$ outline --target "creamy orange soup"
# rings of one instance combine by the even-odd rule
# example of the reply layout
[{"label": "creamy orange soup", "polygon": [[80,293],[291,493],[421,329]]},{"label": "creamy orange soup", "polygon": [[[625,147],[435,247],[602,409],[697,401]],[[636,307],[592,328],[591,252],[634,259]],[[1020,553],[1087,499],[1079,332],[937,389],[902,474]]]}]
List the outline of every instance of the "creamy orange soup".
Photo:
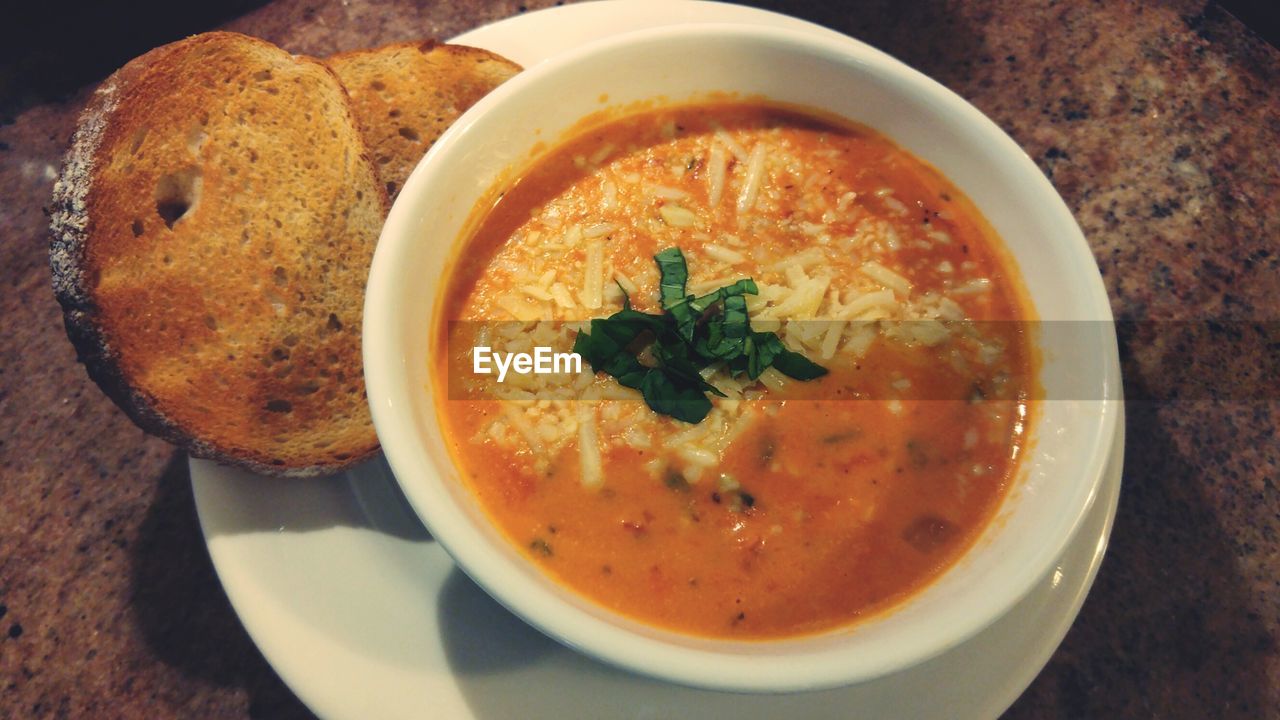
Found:
[{"label": "creamy orange soup", "polygon": [[[457,464],[475,497],[511,541],[547,574],[595,602],[646,623],[698,635],[734,638],[791,636],[837,628],[890,607],[929,583],[966,551],[989,523],[1014,477],[1036,396],[1034,352],[1023,321],[1030,317],[1015,271],[976,209],[936,171],[869,129],[758,102],[723,102],[645,111],[600,123],[543,155],[515,182],[495,189],[452,269],[437,325],[439,416]],[[656,253],[676,246],[687,260],[690,293],[703,293],[748,277],[760,290],[746,299],[753,330],[775,332],[790,348],[829,370],[824,377],[800,382],[770,368],[756,380],[712,366],[702,373],[721,392],[704,420],[694,424],[656,413],[633,391],[606,374],[508,375],[503,382],[473,373],[473,347],[570,349],[583,321],[620,311],[626,294],[637,310],[660,313]]]}]

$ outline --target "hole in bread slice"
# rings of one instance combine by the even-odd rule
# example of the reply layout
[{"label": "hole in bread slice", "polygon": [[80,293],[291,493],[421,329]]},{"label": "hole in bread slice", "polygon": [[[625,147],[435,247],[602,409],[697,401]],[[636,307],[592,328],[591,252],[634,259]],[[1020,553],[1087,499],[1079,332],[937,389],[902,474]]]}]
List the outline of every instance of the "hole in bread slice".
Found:
[{"label": "hole in bread slice", "polygon": [[270,412],[287,413],[292,411],[292,403],[287,400],[279,399],[274,399],[266,402],[266,410]]},{"label": "hole in bread slice", "polygon": [[202,175],[199,168],[192,166],[163,176],[158,180],[155,192],[156,212],[170,230],[176,223],[187,215],[198,203],[202,185]]}]

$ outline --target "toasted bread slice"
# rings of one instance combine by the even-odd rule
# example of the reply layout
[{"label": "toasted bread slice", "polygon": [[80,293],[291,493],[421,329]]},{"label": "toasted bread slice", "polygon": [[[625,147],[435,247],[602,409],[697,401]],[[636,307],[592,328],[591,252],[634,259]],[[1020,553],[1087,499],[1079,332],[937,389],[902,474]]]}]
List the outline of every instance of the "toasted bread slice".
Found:
[{"label": "toasted bread slice", "polygon": [[394,198],[412,171],[436,139],[467,109],[489,92],[521,70],[520,66],[500,56],[478,48],[429,42],[403,43],[334,55],[326,60],[345,85],[388,193]]},{"label": "toasted bread slice", "polygon": [[180,445],[192,453],[269,474],[304,476],[334,471],[371,455],[378,446],[364,392],[360,338],[363,293],[371,257],[389,203],[337,77],[321,62],[293,56],[269,43],[236,33],[202,34],[155,49],[129,63],[100,85],[82,116],[54,191],[51,256],[55,292],[63,307],[66,328],[92,378],[143,428]]}]

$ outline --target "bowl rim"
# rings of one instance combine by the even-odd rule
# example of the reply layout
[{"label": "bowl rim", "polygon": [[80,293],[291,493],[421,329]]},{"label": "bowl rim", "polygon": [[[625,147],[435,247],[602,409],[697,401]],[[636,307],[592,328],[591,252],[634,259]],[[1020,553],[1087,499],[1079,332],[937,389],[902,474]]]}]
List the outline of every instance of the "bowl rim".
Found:
[{"label": "bowl rim", "polygon": [[[391,380],[406,371],[406,358],[387,349],[398,347],[392,319],[400,308],[392,291],[400,257],[413,241],[419,218],[412,209],[431,177],[445,175],[447,161],[476,119],[499,108],[512,97],[535,91],[560,71],[609,52],[703,36],[772,43],[793,52],[831,56],[890,78],[899,93],[908,87],[943,105],[954,121],[981,132],[994,154],[1009,155],[1047,203],[1046,208],[1070,235],[1072,256],[1084,270],[1082,297],[1088,299],[1096,320],[1112,321],[1110,303],[1092,252],[1064,201],[1023,150],[991,120],[952,91],[887,54],[851,38],[826,38],[799,30],[728,23],[703,23],[632,31],[589,43],[528,68],[480,100],[438,139],[407,180],[383,228],[372,263],[364,305],[363,348],[366,387],[374,421],[388,461],[414,511],[461,569],[498,602],[544,633],[577,650],[608,663],[653,677],[696,687],[742,692],[790,692],[848,685],[889,674],[930,659],[973,637],[1019,602],[1046,575],[1076,533],[1095,500],[1115,434],[1117,394],[1120,380],[1115,331],[1102,333],[1103,368],[1097,424],[1081,443],[1092,449],[1082,481],[1088,489],[1061,535],[1042,545],[1033,562],[1009,575],[1008,590],[982,612],[958,617],[939,638],[904,643],[873,659],[842,657],[836,650],[820,649],[815,653],[763,655],[727,653],[648,637],[621,626],[637,622],[601,608],[619,622],[608,622],[562,601],[544,585],[559,583],[543,575],[538,587],[500,561],[501,549],[489,548],[462,513],[451,512],[449,493],[430,491],[422,480],[425,471],[441,477],[437,468],[410,461],[407,446],[420,445],[413,427],[411,404],[398,402],[406,387]],[[712,640],[707,645],[765,649],[803,643],[820,635],[775,640]],[[698,638],[668,631],[658,631],[698,644]]]}]

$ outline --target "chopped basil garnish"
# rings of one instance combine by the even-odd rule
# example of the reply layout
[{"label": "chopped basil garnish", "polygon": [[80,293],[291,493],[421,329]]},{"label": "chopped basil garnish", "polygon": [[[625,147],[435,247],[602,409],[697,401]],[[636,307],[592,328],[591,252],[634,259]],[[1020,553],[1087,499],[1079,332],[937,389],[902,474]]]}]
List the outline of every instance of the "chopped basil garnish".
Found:
[{"label": "chopped basil garnish", "polygon": [[554,552],[551,546],[543,538],[534,538],[530,543],[529,547],[534,553],[539,554],[545,557],[550,557],[554,555]]},{"label": "chopped basil garnish", "polygon": [[[751,331],[745,296],[759,293],[757,285],[747,278],[703,296],[687,295],[688,270],[684,255],[674,246],[654,255],[660,271],[660,299],[664,314],[649,314],[634,310],[624,290],[624,308],[607,318],[592,319],[590,333],[578,333],[573,350],[588,361],[594,371],[611,375],[622,385],[639,390],[652,410],[691,423],[701,422],[712,407],[706,393],[726,396],[702,378],[701,370],[722,361],[733,375],[745,374],[754,381],[770,366],[797,380],[810,380],[826,374],[827,370],[795,352],[788,350],[775,333]],[[637,353],[648,347],[655,363],[649,367],[638,360]]]}]

